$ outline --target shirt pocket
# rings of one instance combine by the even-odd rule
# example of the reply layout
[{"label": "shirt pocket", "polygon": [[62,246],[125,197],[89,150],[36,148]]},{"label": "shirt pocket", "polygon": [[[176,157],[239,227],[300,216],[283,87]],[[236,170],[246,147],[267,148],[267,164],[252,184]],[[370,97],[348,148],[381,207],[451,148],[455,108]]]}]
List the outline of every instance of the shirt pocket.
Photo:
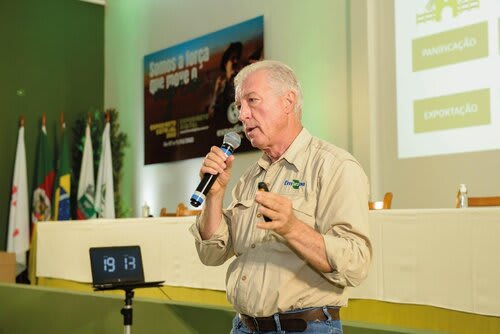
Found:
[{"label": "shirt pocket", "polygon": [[254,221],[255,207],[255,200],[252,199],[235,200],[228,208],[230,212],[230,224],[231,236],[234,247],[235,254],[238,256],[247,248],[254,238],[253,235],[255,227]]},{"label": "shirt pocket", "polygon": [[302,194],[295,194],[283,193],[279,195],[286,197],[291,200],[294,214],[298,219],[313,228],[315,227],[315,221],[316,199],[306,199]]},{"label": "shirt pocket", "polygon": [[237,220],[239,216],[247,214],[250,210],[252,206],[255,202],[254,199],[241,199],[243,200],[239,200],[233,201],[228,208],[228,209],[231,213],[232,219],[236,218]]}]

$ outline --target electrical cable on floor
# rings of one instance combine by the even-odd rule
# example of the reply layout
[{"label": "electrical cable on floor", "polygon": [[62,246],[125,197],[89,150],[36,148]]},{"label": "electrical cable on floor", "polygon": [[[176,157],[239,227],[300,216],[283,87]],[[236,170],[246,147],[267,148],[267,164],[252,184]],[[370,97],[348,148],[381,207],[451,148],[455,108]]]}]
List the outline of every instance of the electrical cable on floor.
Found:
[{"label": "electrical cable on floor", "polygon": [[166,296],[168,300],[173,300],[162,288],[162,287],[157,288]]}]

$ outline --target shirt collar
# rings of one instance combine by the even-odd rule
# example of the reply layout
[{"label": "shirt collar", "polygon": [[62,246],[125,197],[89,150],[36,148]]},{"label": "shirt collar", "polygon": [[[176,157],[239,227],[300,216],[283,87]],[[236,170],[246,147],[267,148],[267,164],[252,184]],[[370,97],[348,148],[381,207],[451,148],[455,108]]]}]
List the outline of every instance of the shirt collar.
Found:
[{"label": "shirt collar", "polygon": [[[293,166],[299,171],[301,170],[305,163],[305,158],[303,153],[309,144],[312,137],[308,130],[303,128],[289,147],[285,152],[276,162],[278,162],[283,159]],[[261,157],[257,163],[263,170],[267,170],[271,164],[271,161],[267,155],[264,152]]]}]

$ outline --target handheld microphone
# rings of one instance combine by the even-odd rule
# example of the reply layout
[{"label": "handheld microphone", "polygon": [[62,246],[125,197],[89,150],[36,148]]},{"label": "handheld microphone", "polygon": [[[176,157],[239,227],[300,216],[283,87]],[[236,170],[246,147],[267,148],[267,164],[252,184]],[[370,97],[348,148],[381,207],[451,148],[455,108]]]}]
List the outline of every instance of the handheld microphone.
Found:
[{"label": "handheld microphone", "polygon": [[[199,207],[204,201],[207,194],[218,176],[218,174],[215,175],[211,174],[204,174],[204,175],[198,186],[195,191],[191,197],[190,201],[191,205],[195,207]],[[240,146],[241,142],[241,137],[237,133],[233,132],[228,132],[224,137],[223,143],[221,147],[222,150],[226,156],[226,158],[232,155],[233,151]]]}]

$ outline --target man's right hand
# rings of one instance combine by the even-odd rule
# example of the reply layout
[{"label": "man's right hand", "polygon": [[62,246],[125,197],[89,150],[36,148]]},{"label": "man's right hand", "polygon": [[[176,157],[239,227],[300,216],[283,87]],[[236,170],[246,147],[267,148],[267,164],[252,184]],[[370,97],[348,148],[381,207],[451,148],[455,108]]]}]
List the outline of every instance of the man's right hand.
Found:
[{"label": "man's right hand", "polygon": [[229,182],[231,176],[232,164],[234,159],[233,155],[227,157],[220,148],[216,146],[212,146],[210,151],[206,156],[200,170],[200,177],[207,173],[215,175],[219,174],[207,195],[204,208],[201,216],[200,229],[200,234],[203,240],[209,239],[217,229],[221,221],[223,200],[225,190]]},{"label": "man's right hand", "polygon": [[215,175],[218,174],[218,176],[216,180],[209,191],[208,195],[213,195],[221,193],[223,194],[229,182],[231,176],[232,164],[234,159],[233,155],[227,157],[220,148],[216,146],[212,146],[209,153],[206,156],[203,162],[202,166],[200,170],[200,177],[207,173]]}]

